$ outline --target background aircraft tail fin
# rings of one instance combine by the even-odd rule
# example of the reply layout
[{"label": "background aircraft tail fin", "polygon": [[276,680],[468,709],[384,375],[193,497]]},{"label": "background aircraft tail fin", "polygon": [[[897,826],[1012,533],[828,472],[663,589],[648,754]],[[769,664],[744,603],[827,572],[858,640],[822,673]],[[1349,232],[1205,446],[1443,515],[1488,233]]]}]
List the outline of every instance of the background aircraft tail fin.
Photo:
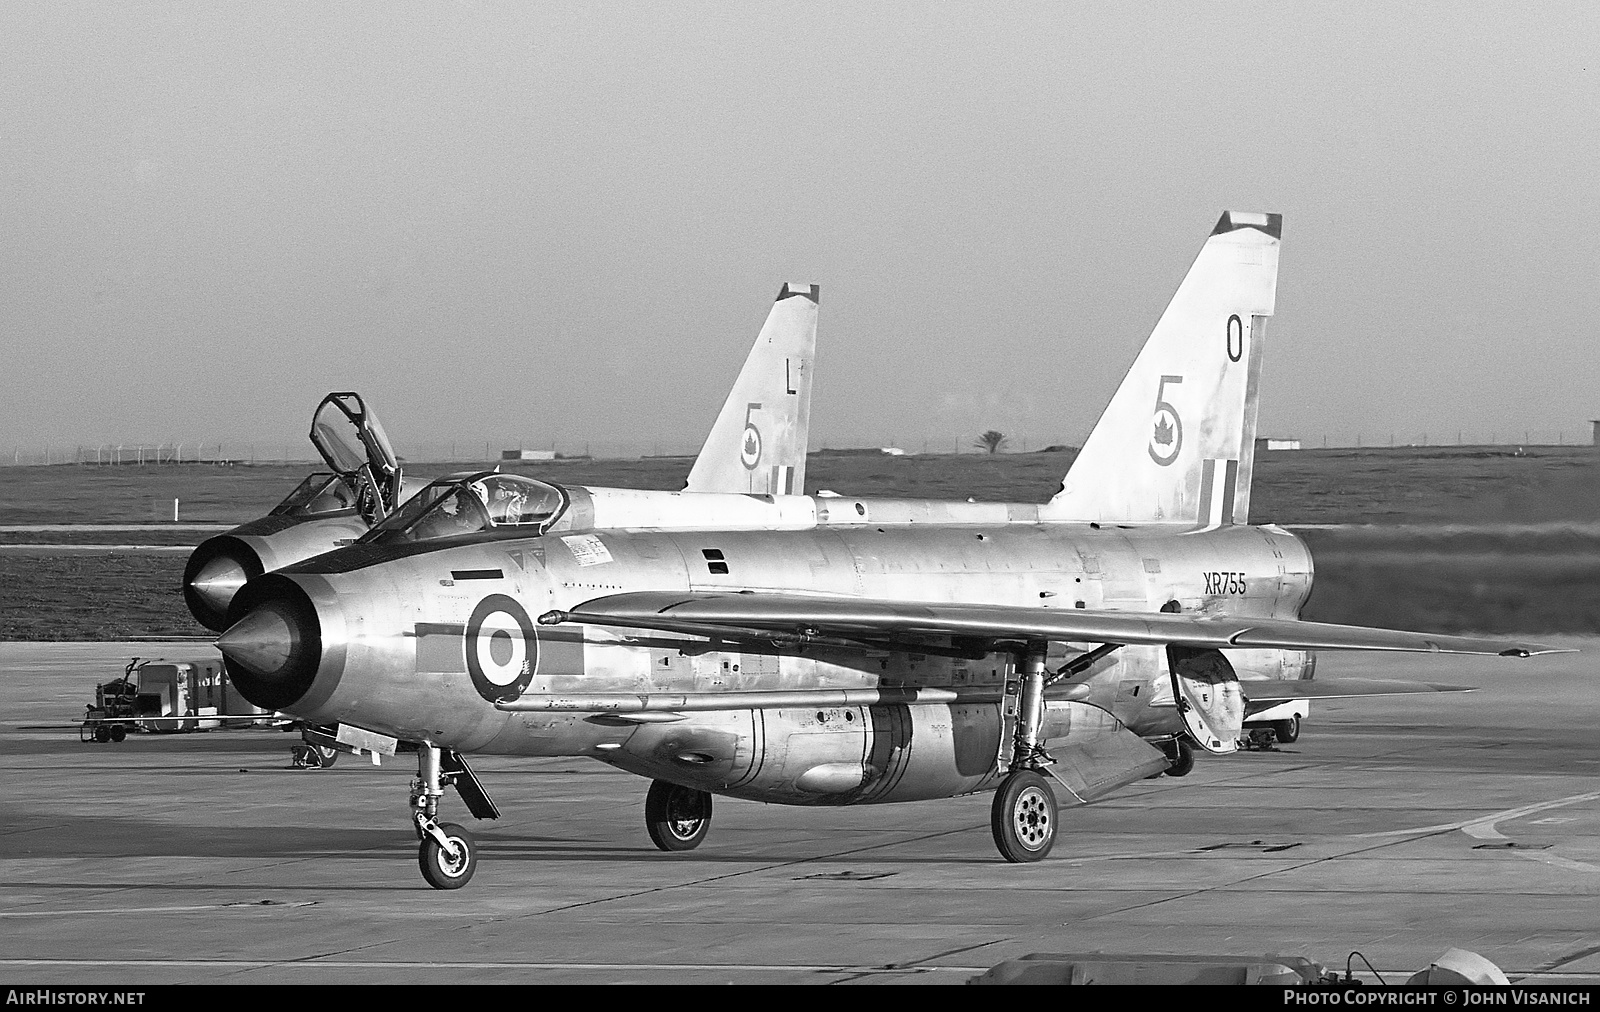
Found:
[{"label": "background aircraft tail fin", "polygon": [[684,491],[767,494],[802,494],[808,435],[811,383],[815,354],[819,291],[818,285],[785,283],[689,474]]},{"label": "background aircraft tail fin", "polygon": [[1279,214],[1224,212],[1198,256],[1042,516],[1058,520],[1195,523],[1210,526],[1248,522],[1265,320],[1274,310],[1281,227]]}]

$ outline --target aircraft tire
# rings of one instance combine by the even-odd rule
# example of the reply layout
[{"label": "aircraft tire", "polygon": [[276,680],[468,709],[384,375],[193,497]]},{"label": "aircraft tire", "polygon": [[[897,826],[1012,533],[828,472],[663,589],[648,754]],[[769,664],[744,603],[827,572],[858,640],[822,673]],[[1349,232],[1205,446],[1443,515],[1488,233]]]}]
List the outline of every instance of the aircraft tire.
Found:
[{"label": "aircraft tire", "polygon": [[712,797],[709,793],[654,779],[647,795],[645,812],[647,830],[654,845],[662,851],[675,852],[692,850],[701,843],[709,831],[712,815]]},{"label": "aircraft tire", "polygon": [[1173,760],[1166,772],[1168,776],[1179,777],[1188,775],[1194,768],[1195,760],[1192,746],[1187,742],[1180,739],[1176,742],[1178,754],[1177,758]]},{"label": "aircraft tire", "polygon": [[1045,776],[1033,770],[1024,769],[1011,772],[996,792],[991,810],[991,827],[996,847],[1007,862],[1028,863],[1040,861],[1047,856],[1054,843],[1058,823],[1056,798]]},{"label": "aircraft tire", "polygon": [[1300,735],[1300,719],[1297,715],[1288,719],[1273,722],[1271,726],[1278,741],[1284,744],[1290,744],[1296,742]]},{"label": "aircraft tire", "polygon": [[459,825],[452,823],[440,823],[439,828],[459,850],[453,855],[443,849],[431,835],[424,835],[419,847],[419,866],[424,879],[435,889],[447,890],[461,888],[471,879],[475,871],[478,857],[477,844],[472,834]]},{"label": "aircraft tire", "polygon": [[125,740],[127,732],[126,728],[120,724],[110,726],[109,733],[110,742],[119,743]]}]

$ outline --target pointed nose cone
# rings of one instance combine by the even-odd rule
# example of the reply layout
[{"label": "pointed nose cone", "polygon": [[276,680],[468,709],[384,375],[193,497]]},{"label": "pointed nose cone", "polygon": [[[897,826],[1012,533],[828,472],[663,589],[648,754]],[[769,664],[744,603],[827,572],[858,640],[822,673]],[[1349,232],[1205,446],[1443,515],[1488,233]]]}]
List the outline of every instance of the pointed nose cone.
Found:
[{"label": "pointed nose cone", "polygon": [[262,574],[264,569],[261,557],[253,547],[241,539],[230,534],[210,538],[197,547],[185,567],[183,589],[185,601],[192,615],[205,627],[220,632],[228,628],[227,613],[233,598],[249,580]]},{"label": "pointed nose cone", "polygon": [[194,592],[200,599],[220,613],[224,614],[234,595],[247,580],[245,568],[231,557],[217,557],[204,564],[191,581]]},{"label": "pointed nose cone", "polygon": [[252,611],[232,626],[216,640],[216,644],[230,664],[230,670],[243,669],[259,678],[271,680],[280,675],[295,656],[300,637],[288,618],[277,609],[269,606]]},{"label": "pointed nose cone", "polygon": [[297,584],[280,576],[269,574],[251,580],[234,598],[231,610],[235,620],[215,642],[223,655],[230,680],[244,698],[255,705],[279,711],[302,701],[316,682],[323,663],[322,630],[317,608]]}]

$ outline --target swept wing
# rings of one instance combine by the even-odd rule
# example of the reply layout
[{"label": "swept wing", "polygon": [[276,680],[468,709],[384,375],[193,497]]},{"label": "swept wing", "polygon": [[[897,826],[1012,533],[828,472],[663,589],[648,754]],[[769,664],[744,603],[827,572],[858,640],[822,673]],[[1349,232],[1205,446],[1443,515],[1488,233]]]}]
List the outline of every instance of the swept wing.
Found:
[{"label": "swept wing", "polygon": [[566,611],[551,611],[539,618],[544,625],[568,622],[619,627],[643,628],[737,638],[741,633],[756,638],[912,641],[922,637],[982,640],[1040,640],[1213,648],[1331,649],[1471,654],[1525,657],[1564,650],[1515,640],[1448,635],[1249,616],[1043,609],[1005,605],[877,600],[778,593],[633,592],[595,598]]}]

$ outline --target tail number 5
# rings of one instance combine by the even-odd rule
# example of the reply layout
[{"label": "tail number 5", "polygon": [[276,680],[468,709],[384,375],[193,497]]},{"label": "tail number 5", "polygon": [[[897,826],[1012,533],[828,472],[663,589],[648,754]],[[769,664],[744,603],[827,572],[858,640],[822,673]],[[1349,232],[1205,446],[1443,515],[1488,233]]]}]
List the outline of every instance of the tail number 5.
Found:
[{"label": "tail number 5", "polygon": [[1175,407],[1164,399],[1165,387],[1169,384],[1177,385],[1183,382],[1183,376],[1162,375],[1159,382],[1153,413],[1152,432],[1148,446],[1149,457],[1159,466],[1168,466],[1176,460],[1181,450],[1183,439],[1183,428],[1181,420]]}]

